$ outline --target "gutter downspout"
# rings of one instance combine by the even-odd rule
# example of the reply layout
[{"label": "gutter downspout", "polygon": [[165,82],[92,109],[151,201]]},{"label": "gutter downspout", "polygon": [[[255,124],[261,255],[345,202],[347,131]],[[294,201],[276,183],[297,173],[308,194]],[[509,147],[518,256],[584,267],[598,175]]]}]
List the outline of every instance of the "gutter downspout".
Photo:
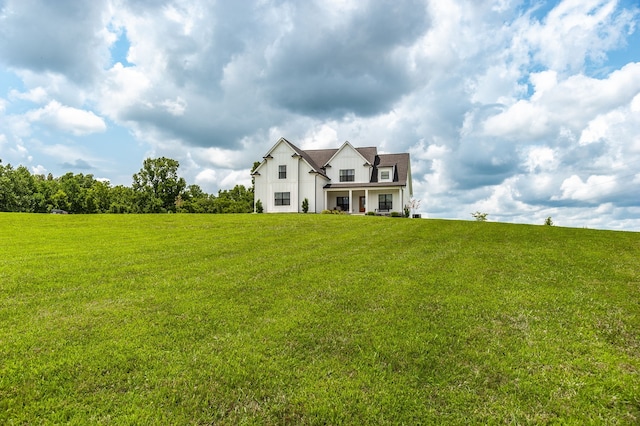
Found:
[{"label": "gutter downspout", "polygon": [[298,155],[297,172],[297,212],[299,213],[301,212],[300,193],[300,172],[299,174],[300,166],[300,161],[301,157],[299,156]]}]

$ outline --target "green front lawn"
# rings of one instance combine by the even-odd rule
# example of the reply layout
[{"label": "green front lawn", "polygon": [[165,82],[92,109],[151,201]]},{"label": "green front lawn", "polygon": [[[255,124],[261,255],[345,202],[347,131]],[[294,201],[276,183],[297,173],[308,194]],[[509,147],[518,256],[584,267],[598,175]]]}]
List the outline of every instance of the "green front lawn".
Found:
[{"label": "green front lawn", "polygon": [[589,423],[630,424],[640,422],[640,233],[489,223],[335,215],[82,215],[0,214],[0,424],[246,424]]}]

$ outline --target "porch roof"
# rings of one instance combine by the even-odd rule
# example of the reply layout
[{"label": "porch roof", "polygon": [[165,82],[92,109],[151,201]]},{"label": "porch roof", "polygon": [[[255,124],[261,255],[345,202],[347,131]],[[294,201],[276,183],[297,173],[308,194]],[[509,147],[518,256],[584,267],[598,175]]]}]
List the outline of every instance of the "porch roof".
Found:
[{"label": "porch roof", "polygon": [[366,183],[338,183],[328,184],[323,187],[325,189],[382,189],[390,187],[401,187],[406,185],[402,182],[382,182],[384,183],[376,182],[368,182]]}]

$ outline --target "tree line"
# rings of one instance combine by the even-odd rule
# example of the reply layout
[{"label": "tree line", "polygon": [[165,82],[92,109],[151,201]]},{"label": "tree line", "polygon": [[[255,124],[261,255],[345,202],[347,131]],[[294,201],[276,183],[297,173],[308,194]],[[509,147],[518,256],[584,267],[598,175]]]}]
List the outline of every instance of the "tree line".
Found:
[{"label": "tree line", "polygon": [[131,188],[121,185],[113,186],[107,181],[95,179],[92,174],[73,173],[69,172],[59,177],[55,177],[50,173],[46,176],[42,174],[32,174],[26,167],[21,165],[15,168],[10,164],[4,165],[0,158],[0,212],[22,212],[47,213],[58,210],[76,214],[109,213],[253,213],[254,187],[247,188],[243,185],[236,185],[232,190],[219,190],[217,195],[207,194],[197,185],[187,185],[186,181],[178,175],[179,162],[169,158],[162,157],[153,159],[145,159],[139,172],[134,174]]}]

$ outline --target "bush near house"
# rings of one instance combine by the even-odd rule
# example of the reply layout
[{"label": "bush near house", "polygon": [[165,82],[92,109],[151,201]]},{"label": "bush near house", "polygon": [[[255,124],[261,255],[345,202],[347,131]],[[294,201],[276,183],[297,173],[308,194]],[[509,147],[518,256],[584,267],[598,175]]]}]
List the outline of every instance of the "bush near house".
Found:
[{"label": "bush near house", "polygon": [[640,418],[640,340],[639,283],[640,234],[472,221],[400,220],[352,215],[31,215],[0,213],[0,424],[502,424],[637,424]]},{"label": "bush near house", "polygon": [[341,210],[337,209],[329,210],[328,209],[322,211],[321,214],[327,214],[342,215],[346,215],[347,213]]},{"label": "bush near house", "polygon": [[477,211],[473,213],[470,214],[475,218],[476,221],[483,222],[487,221],[487,219],[488,213],[484,212]]}]

